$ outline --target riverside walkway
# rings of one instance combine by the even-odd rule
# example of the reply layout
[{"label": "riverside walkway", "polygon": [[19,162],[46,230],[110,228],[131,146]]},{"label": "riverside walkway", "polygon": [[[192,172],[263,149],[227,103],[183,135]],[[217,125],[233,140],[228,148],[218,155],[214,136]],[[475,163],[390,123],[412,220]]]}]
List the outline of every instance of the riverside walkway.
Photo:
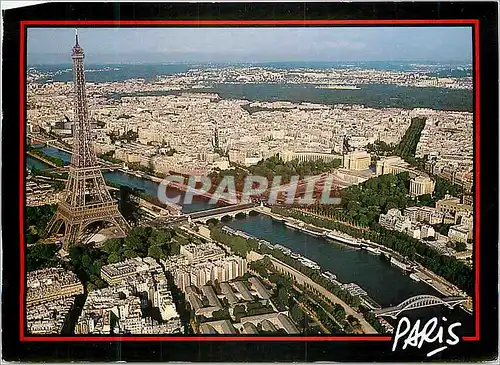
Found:
[{"label": "riverside walkway", "polygon": [[292,276],[295,282],[304,286],[308,289],[326,298],[332,302],[341,305],[345,310],[347,315],[351,315],[359,320],[362,331],[366,334],[377,334],[378,332],[367,322],[363,316],[348,305],[342,300],[326,289],[299,271],[285,263],[270,256],[268,256],[274,266],[279,272]]}]

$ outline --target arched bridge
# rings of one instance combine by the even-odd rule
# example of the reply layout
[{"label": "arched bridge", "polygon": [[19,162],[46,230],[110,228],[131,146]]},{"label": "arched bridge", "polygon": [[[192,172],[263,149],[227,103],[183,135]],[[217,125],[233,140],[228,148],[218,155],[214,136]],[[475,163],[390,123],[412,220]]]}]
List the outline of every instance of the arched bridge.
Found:
[{"label": "arched bridge", "polygon": [[421,308],[442,305],[452,308],[456,305],[467,300],[467,297],[457,297],[459,296],[441,298],[431,295],[418,295],[407,299],[398,305],[374,311],[375,316],[389,316],[395,319],[402,312],[416,309]]},{"label": "arched bridge", "polygon": [[229,216],[233,217],[239,213],[248,213],[253,210],[256,210],[257,207],[259,207],[259,204],[253,203],[244,203],[235,205],[220,207],[212,209],[187,214],[188,217],[193,221],[205,222],[212,218],[219,219],[225,216]]}]

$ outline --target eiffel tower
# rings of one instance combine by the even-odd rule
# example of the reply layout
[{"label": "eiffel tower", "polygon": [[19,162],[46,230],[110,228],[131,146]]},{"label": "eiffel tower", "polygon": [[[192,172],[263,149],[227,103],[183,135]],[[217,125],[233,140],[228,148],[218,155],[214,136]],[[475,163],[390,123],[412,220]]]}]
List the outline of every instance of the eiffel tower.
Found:
[{"label": "eiffel tower", "polygon": [[67,249],[72,244],[78,241],[87,226],[96,222],[106,222],[112,224],[117,231],[116,236],[124,237],[130,227],[119,211],[117,204],[108,191],[92,144],[92,136],[86,100],[84,66],[84,53],[78,42],[78,32],[75,36],[76,42],[72,50],[72,61],[73,67],[75,99],[74,110],[75,118],[74,122],[73,149],[69,172],[62,200],[58,203],[57,210],[46,229],[46,235],[59,232],[64,223],[63,248]]}]

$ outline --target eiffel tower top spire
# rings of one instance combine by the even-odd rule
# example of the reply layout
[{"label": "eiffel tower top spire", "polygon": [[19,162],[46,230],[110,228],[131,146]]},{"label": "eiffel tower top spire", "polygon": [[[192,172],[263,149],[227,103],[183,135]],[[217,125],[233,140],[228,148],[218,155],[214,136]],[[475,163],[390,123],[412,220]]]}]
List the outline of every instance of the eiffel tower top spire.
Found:
[{"label": "eiffel tower top spire", "polygon": [[78,41],[78,32],[75,36],[76,42],[72,50],[73,73],[74,75],[74,123],[73,146],[73,151],[71,165],[75,167],[92,167],[98,165],[92,144],[92,137],[86,98],[85,85],[84,62],[84,53]]},{"label": "eiffel tower top spire", "polygon": [[72,50],[72,58],[76,58],[74,57],[80,58],[84,58],[84,54],[83,49],[79,44],[78,31],[79,30],[75,29],[75,44]]}]

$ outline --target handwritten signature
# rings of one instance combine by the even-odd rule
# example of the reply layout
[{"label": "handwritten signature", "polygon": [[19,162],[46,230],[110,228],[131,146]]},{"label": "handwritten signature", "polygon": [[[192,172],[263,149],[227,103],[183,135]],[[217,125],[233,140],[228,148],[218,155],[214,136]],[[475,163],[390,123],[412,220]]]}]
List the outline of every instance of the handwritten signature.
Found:
[{"label": "handwritten signature", "polygon": [[[453,323],[447,327],[447,337],[444,341],[444,334],[445,330],[442,325],[438,328],[438,318],[435,317],[426,322],[421,329],[420,325],[421,321],[418,319],[412,327],[410,320],[406,317],[403,317],[398,323],[392,348],[392,352],[396,350],[399,342],[404,340],[402,350],[405,350],[408,346],[413,347],[421,348],[424,343],[432,344],[437,341],[440,345],[446,343],[447,345],[442,346],[427,353],[427,357],[430,357],[448,348],[448,345],[452,346],[459,343],[459,337],[453,332],[454,328],[461,326],[460,322]],[[443,322],[447,321],[446,317],[442,317]]]}]

